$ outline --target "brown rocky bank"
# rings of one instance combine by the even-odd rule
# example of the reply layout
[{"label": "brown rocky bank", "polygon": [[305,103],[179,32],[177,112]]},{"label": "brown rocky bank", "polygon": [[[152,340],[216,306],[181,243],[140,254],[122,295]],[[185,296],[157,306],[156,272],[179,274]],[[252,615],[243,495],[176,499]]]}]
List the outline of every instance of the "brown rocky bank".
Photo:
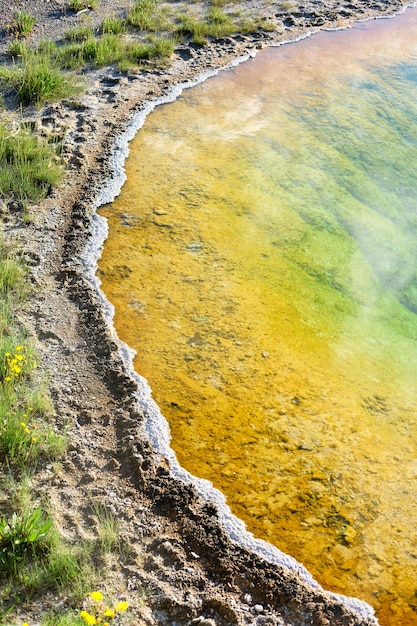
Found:
[{"label": "brown rocky bank", "polygon": [[[115,138],[124,131],[133,114],[143,109],[146,103],[166,94],[173,84],[194,79],[208,70],[220,68],[262,46],[291,39],[318,28],[341,27],[356,19],[389,15],[406,5],[402,1],[321,0],[293,1],[289,10],[276,3],[249,0],[233,6],[249,14],[264,15],[276,28],[253,36],[235,36],[198,48],[190,44],[178,45],[168,69],[125,76],[113,67],[86,73],[88,88],[85,96],[46,106],[42,111],[28,110],[23,112],[41,134],[54,134],[63,139],[63,153],[67,168],[65,182],[40,204],[31,208],[32,223],[25,224],[11,206],[2,206],[6,236],[21,246],[30,268],[33,294],[21,317],[25,325],[36,338],[45,365],[50,371],[56,423],[59,428],[69,428],[71,444],[60,466],[44,465],[36,489],[40,495],[47,493],[60,531],[68,538],[96,536],[98,523],[93,504],[99,503],[111,510],[118,520],[124,549],[109,561],[103,588],[127,596],[132,606],[130,624],[219,626],[224,625],[369,625],[377,623],[371,615],[351,607],[303,581],[295,571],[267,561],[253,551],[233,542],[222,527],[216,505],[199,497],[194,487],[177,479],[170,470],[169,463],[152,447],[145,433],[146,407],[137,404],[137,385],[125,365],[116,340],[106,318],[102,300],[86,271],[84,250],[92,237],[95,201],[105,181],[111,178]],[[80,19],[59,0],[23,0],[16,2],[0,1],[0,47],[7,43],[6,26],[15,10],[24,10],[38,17],[34,40],[44,37],[57,39]],[[16,616],[33,624],[52,606],[66,606],[66,600],[50,595],[36,601],[24,615]],[[99,9],[89,17],[97,24],[112,11],[122,12],[125,6],[116,0],[101,0]]]}]

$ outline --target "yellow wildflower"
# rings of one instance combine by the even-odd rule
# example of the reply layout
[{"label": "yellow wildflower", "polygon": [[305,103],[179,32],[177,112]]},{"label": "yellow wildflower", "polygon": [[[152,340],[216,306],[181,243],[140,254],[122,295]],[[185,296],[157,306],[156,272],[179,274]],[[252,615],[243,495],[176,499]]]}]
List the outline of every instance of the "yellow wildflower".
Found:
[{"label": "yellow wildflower", "polygon": [[115,611],[118,612],[124,612],[128,609],[129,605],[130,604],[126,601],[120,601],[116,604],[115,609]]},{"label": "yellow wildflower", "polygon": [[94,591],[90,593],[90,597],[96,602],[99,602],[103,600],[103,594],[99,591]]},{"label": "yellow wildflower", "polygon": [[20,346],[16,346],[15,350],[18,351],[19,351],[23,350],[24,346],[18,345]]},{"label": "yellow wildflower", "polygon": [[24,626],[31,626],[26,622],[25,622],[21,625]]},{"label": "yellow wildflower", "polygon": [[82,611],[81,610],[80,615],[85,622],[90,625],[95,625],[97,622],[96,618],[92,615],[86,611]]},{"label": "yellow wildflower", "polygon": [[12,380],[10,376],[6,376],[4,380],[8,382]]},{"label": "yellow wildflower", "polygon": [[20,424],[22,427],[23,428],[27,428],[27,424],[26,423],[22,421]]},{"label": "yellow wildflower", "polygon": [[116,615],[115,610],[108,608],[106,608],[103,614],[105,617],[109,617],[113,618]]}]

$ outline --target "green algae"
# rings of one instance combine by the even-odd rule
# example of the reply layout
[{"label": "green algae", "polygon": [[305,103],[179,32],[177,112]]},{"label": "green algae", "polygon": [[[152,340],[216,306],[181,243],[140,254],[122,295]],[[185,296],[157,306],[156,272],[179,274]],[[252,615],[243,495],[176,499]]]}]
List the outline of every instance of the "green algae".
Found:
[{"label": "green algae", "polygon": [[324,34],[290,47],[263,53],[259,58],[188,91],[174,104],[156,109],[133,141],[127,165],[127,181],[118,200],[101,211],[109,218],[110,232],[99,268],[105,292],[116,308],[115,324],[120,337],[137,350],[135,368],[149,380],[155,398],[171,426],[174,448],[181,463],[193,473],[209,479],[226,494],[231,507],[254,532],[302,561],[325,587],[368,600],[377,609],[381,624],[416,624],[414,594],[417,587],[415,511],[416,450],[417,298],[416,161],[417,153],[416,79],[411,60],[416,30],[412,20],[400,31],[402,50],[396,49],[389,24],[368,27],[379,36],[367,42],[366,32]]}]

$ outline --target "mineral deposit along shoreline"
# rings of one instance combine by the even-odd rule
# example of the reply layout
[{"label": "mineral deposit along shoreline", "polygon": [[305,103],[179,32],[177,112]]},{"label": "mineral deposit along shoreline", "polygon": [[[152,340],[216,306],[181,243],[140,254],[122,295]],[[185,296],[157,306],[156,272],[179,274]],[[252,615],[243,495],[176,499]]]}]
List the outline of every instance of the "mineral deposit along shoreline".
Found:
[{"label": "mineral deposit along shoreline", "polygon": [[[138,390],[136,394],[139,410],[143,411],[147,418],[144,427],[152,446],[169,461],[170,468],[175,477],[186,483],[191,483],[203,498],[216,504],[220,512],[221,522],[232,540],[253,551],[269,562],[278,564],[292,570],[308,585],[323,591],[307,570],[293,558],[267,542],[256,538],[246,530],[244,523],[231,512],[222,493],[215,489],[209,481],[197,478],[181,467],[170,445],[171,439],[169,425],[152,397],[152,392],[146,380],[136,372],[133,365],[134,351],[118,339],[113,323],[114,307],[106,298],[100,288],[101,283],[96,273],[98,260],[108,233],[107,220],[95,213],[94,218],[94,233],[89,242],[84,255],[85,273],[102,301],[108,323],[117,342],[125,365],[131,377],[135,380]],[[203,73],[193,80],[174,85],[167,94],[152,101],[147,102],[143,109],[134,115],[125,131],[116,137],[113,148],[111,168],[113,173],[100,192],[94,203],[95,210],[115,199],[125,181],[124,164],[129,152],[129,143],[144,124],[147,116],[158,106],[171,102],[181,95],[183,89],[189,89],[221,71],[216,69]],[[371,606],[361,600],[325,591],[328,596],[346,605],[363,617],[370,618],[375,614]],[[317,31],[312,31],[301,35],[293,40],[280,42],[274,45],[289,45],[301,39],[314,35]],[[255,53],[238,58],[222,69],[228,69],[248,60]]]}]

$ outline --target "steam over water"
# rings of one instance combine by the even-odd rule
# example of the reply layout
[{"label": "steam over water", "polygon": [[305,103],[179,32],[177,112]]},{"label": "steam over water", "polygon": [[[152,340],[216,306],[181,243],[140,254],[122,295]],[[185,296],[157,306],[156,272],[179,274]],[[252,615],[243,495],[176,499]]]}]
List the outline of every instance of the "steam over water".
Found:
[{"label": "steam over water", "polygon": [[182,465],[195,474],[209,479],[226,494],[232,510],[246,522],[249,529],[303,562],[325,588],[364,599],[374,606],[383,625],[417,625],[417,123],[417,13],[411,8],[401,17],[361,25],[347,31],[320,34],[297,43],[263,51],[257,58],[187,91],[175,103],[156,108],[134,140],[126,167],[127,181],[116,201],[101,211],[109,220],[110,231],[99,270],[104,290],[116,309],[115,323],[119,336],[138,351],[134,367],[150,382],[155,399],[171,425],[174,448]]}]

